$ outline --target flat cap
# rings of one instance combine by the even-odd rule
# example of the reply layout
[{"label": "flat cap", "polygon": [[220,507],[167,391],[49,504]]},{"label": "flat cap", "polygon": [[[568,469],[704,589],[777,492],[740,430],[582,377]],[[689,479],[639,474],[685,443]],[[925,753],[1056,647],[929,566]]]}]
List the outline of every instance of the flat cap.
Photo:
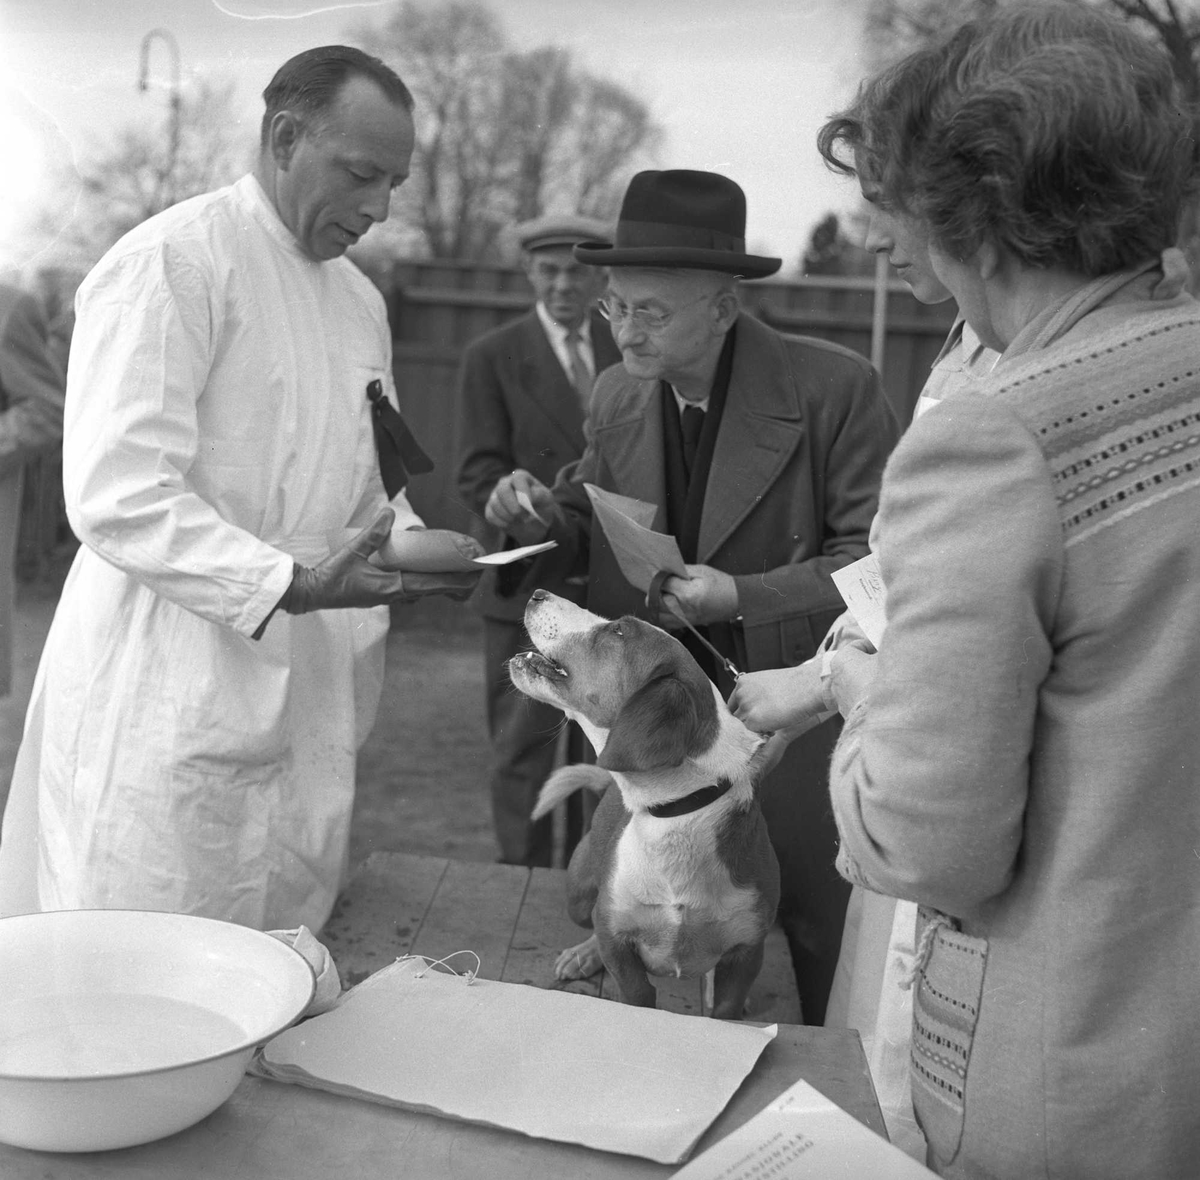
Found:
[{"label": "flat cap", "polygon": [[613,228],[611,223],[588,217],[566,214],[550,214],[520,223],[514,227],[514,236],[521,248],[527,251],[564,246],[570,247],[582,242],[596,242],[611,246]]}]

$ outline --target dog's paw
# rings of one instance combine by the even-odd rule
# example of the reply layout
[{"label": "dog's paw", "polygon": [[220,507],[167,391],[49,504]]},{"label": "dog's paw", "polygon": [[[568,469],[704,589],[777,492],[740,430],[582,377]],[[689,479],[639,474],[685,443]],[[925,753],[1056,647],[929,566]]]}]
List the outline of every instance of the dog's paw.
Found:
[{"label": "dog's paw", "polygon": [[594,935],[584,942],[561,952],[555,963],[554,971],[556,979],[563,980],[583,979],[599,972],[603,966],[596,937]]}]

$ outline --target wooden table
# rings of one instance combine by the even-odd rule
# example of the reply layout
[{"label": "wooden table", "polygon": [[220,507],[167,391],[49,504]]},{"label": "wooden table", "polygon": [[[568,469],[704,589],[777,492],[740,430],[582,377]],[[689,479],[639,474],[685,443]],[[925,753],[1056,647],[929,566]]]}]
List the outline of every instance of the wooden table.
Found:
[{"label": "wooden table", "polygon": [[[55,1155],[0,1146],[0,1176],[7,1180],[243,1180],[369,1180],[407,1176],[445,1180],[526,1180],[543,1177],[570,1177],[574,1180],[660,1180],[676,1170],[649,1161],[540,1140],[246,1076],[228,1102],[196,1126],[156,1143],[105,1153]],[[546,985],[556,953],[581,935],[565,915],[565,873],[378,852],[359,870],[321,936],[333,952],[346,986],[408,952],[437,958],[468,947],[480,955],[484,977]],[[801,1077],[878,1133],[886,1133],[857,1032],[783,1024],[733,1099],[701,1139],[698,1152],[738,1127]],[[660,993],[660,1005],[680,1011],[699,1011],[699,992],[675,987]],[[766,982],[751,1004],[762,1011],[790,1003],[786,989]],[[569,985],[575,990],[603,993],[603,979]]]}]

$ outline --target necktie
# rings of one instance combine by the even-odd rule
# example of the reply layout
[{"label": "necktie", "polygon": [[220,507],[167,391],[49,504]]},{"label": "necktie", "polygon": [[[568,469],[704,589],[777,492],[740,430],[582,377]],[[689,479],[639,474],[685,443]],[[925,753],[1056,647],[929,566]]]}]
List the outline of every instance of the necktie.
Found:
[{"label": "necktie", "polygon": [[583,358],[580,348],[581,336],[577,329],[568,330],[565,340],[568,356],[570,361],[572,382],[577,392],[584,411],[588,411],[592,386],[592,377]]},{"label": "necktie", "polygon": [[681,416],[681,424],[685,465],[689,476],[692,472],[706,413],[699,406],[689,405],[683,409]]}]

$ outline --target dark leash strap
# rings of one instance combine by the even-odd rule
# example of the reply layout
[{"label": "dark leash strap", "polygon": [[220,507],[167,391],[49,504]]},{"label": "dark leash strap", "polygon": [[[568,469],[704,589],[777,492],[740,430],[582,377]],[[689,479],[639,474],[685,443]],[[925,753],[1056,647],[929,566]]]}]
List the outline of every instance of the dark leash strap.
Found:
[{"label": "dark leash strap", "polygon": [[415,439],[399,413],[384,394],[382,383],[378,378],[367,383],[366,394],[371,405],[372,423],[382,480],[389,500],[406,487],[410,475],[427,473],[434,470],[434,464]]},{"label": "dark leash strap", "polygon": [[741,673],[729,658],[724,655],[707,639],[677,610],[664,600],[662,587],[667,578],[674,575],[667,571],[661,570],[652,577],[647,593],[647,608],[657,616],[662,611],[669,613],[679,620],[714,657],[718,662],[735,680],[739,678]]}]

